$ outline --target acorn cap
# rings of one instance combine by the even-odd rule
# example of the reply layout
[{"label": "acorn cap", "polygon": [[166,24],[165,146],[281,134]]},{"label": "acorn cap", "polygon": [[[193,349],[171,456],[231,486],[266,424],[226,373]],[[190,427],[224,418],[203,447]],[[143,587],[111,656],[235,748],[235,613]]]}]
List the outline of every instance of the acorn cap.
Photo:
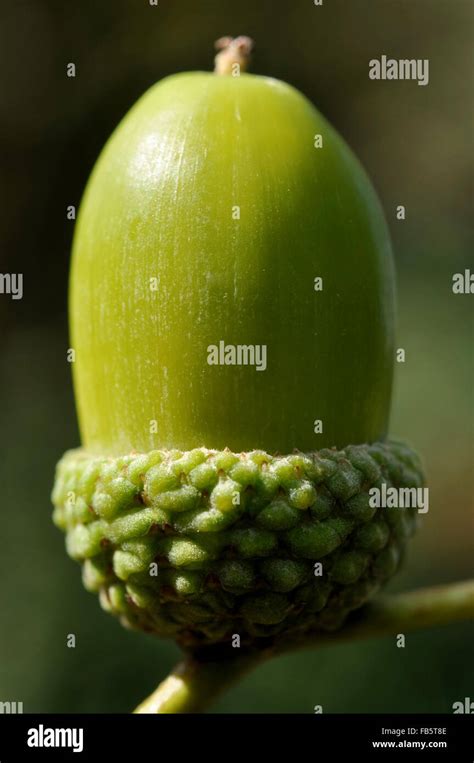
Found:
[{"label": "acorn cap", "polygon": [[373,508],[368,491],[384,483],[396,487],[418,487],[424,483],[418,456],[403,444],[390,442],[280,457],[259,451],[243,454],[199,448],[188,452],[156,451],[119,458],[92,457],[82,450],[68,452],[58,466],[54,497],[54,522],[67,533],[67,552],[83,565],[84,584],[90,590],[99,593],[103,608],[119,617],[123,624],[174,639],[184,647],[198,647],[222,642],[230,645],[233,635],[238,634],[243,647],[283,633],[295,638],[308,630],[339,628],[350,611],[359,607],[397,571],[407,540],[417,524],[417,508]]}]

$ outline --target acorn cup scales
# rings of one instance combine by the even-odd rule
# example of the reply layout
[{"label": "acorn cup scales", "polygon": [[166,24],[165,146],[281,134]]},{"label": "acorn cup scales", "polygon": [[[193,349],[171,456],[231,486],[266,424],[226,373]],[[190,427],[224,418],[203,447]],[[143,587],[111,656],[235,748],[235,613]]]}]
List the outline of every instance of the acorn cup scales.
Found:
[{"label": "acorn cup scales", "polygon": [[186,73],[167,78],[150,89],[125,117],[102,152],[86,189],[75,232],[70,289],[70,315],[74,378],[83,448],[67,453],[59,464],[53,496],[55,523],[66,532],[68,554],[82,563],[85,587],[99,593],[102,605],[126,624],[175,639],[185,647],[229,642],[236,632],[247,645],[283,635],[292,637],[312,629],[336,629],[395,573],[416,520],[416,510],[374,508],[368,491],[379,486],[418,487],[424,482],[418,458],[407,446],[386,440],[393,370],[394,278],[388,233],[379,202],[360,164],[331,126],[301,94],[283,82],[234,70],[236,62],[243,68],[247,42],[229,41],[215,73]]}]

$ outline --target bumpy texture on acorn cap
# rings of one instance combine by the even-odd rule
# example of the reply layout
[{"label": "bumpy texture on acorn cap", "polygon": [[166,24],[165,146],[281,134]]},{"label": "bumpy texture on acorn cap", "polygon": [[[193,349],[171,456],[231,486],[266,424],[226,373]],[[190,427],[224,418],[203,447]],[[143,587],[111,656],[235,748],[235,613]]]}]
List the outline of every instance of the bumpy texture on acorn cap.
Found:
[{"label": "bumpy texture on acorn cap", "polygon": [[[68,554],[82,563],[85,587],[99,593],[103,608],[119,616],[123,624],[175,639],[182,645],[194,647],[228,641],[238,633],[244,646],[283,633],[296,636],[310,629],[338,629],[350,611],[360,606],[396,572],[408,537],[413,533],[417,519],[416,509],[371,508],[368,491],[375,486],[418,487],[424,483],[418,456],[402,443],[388,442],[279,457],[261,451],[239,454],[202,448],[186,452],[159,450],[117,458],[94,457],[82,450],[70,451],[59,464],[53,496],[56,524],[67,533]],[[323,575],[315,575],[315,562],[321,562]]]}]

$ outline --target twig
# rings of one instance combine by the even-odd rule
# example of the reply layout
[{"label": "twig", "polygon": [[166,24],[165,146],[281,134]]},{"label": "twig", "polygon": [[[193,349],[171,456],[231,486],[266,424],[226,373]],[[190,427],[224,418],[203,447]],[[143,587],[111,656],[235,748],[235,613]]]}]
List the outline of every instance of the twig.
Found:
[{"label": "twig", "polygon": [[173,671],[134,712],[139,713],[185,713],[200,712],[211,704],[216,697],[250,670],[269,658],[303,648],[316,648],[344,641],[403,633],[412,630],[474,619],[474,581],[464,581],[458,583],[422,589],[402,594],[382,597],[355,612],[342,629],[331,633],[316,632],[308,634],[299,641],[283,641],[263,650],[240,654],[229,659],[216,660],[190,655],[184,658]]}]

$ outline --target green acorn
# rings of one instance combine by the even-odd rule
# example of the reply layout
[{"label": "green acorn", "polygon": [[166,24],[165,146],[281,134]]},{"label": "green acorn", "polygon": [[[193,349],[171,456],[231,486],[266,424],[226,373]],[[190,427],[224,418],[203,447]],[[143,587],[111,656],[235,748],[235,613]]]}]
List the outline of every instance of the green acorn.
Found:
[{"label": "green acorn", "polygon": [[53,497],[55,523],[66,532],[68,553],[82,564],[85,587],[99,594],[102,606],[127,625],[175,639],[188,648],[230,642],[235,633],[245,645],[258,645],[276,637],[296,637],[314,629],[340,628],[349,612],[361,606],[395,573],[416,522],[416,509],[376,509],[369,491],[385,483],[395,487],[418,487],[424,482],[417,455],[404,445],[386,440],[393,371],[394,279],[389,238],[381,207],[366,174],[339,135],[298,91],[275,79],[243,73],[251,45],[248,38],[220,39],[215,73],[183,73],[167,78],[150,89],[123,120],[102,152],[87,187],[76,226],[70,289],[70,311],[75,385],[83,448],[67,453],[58,465]]}]

